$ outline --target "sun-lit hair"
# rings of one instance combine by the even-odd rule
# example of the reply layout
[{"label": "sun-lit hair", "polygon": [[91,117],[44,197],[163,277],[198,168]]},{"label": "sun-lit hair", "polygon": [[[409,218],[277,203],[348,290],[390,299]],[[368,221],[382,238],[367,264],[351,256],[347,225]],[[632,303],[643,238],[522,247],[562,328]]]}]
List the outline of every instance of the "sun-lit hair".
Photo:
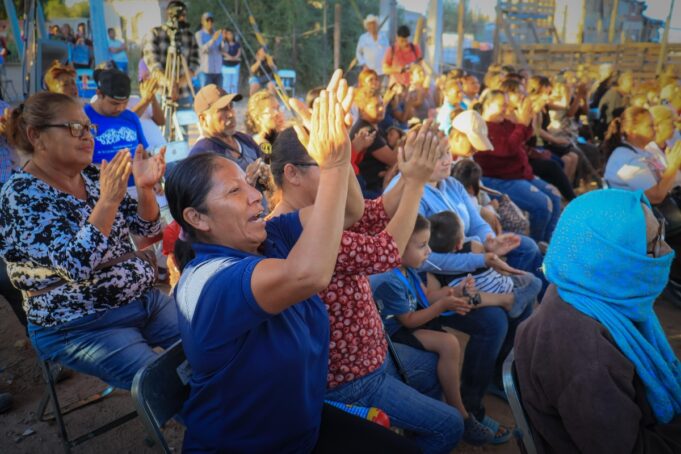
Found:
[{"label": "sun-lit hair", "polygon": [[44,80],[45,85],[48,91],[58,91],[59,79],[65,75],[71,77],[75,79],[77,75],[75,68],[70,64],[63,64],[58,60],[54,60],[52,64],[45,73]]}]

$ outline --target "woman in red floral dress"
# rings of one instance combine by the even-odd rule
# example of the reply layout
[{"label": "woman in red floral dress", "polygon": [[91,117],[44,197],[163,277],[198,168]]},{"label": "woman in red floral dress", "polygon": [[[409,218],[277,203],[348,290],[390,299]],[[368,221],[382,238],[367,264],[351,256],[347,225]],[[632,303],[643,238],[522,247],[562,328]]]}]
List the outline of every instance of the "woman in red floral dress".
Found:
[{"label": "woman in red floral dress", "polygon": [[[357,223],[344,231],[334,274],[330,285],[320,294],[329,312],[330,333],[329,371],[327,381],[327,398],[349,404],[379,407],[388,414],[393,425],[405,429],[426,453],[450,452],[463,434],[463,421],[458,411],[440,400],[441,391],[436,372],[437,355],[400,345],[396,348],[408,374],[409,386],[402,382],[391,359],[387,357],[387,347],[382,322],[374,301],[367,276],[387,271],[400,265],[400,259],[412,232],[424,186],[439,154],[445,150],[427,123],[419,132],[411,135],[399,156],[400,171],[406,176],[397,191],[392,191],[383,198],[365,201],[364,215]],[[319,171],[291,128],[279,134],[273,148],[271,166],[275,182],[281,193],[281,201],[272,212],[273,217],[303,208],[314,203],[319,181]],[[362,196],[356,179],[352,176],[348,198]]]}]

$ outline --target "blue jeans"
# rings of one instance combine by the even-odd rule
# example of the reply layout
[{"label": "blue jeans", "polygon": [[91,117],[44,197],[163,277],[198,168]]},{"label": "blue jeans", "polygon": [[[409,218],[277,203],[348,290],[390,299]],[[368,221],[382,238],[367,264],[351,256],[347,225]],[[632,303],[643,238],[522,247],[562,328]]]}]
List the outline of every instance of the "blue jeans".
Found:
[{"label": "blue jeans", "polygon": [[180,338],[177,320],[177,310],[173,299],[156,289],[149,289],[138,299],[118,308],[101,311],[54,327],[42,327],[29,323],[28,328],[31,341],[42,359],[55,360],[67,367],[86,374],[95,376],[115,387],[130,390],[135,373],[158,356],[152,349],[157,346],[168,348]]},{"label": "blue jeans", "polygon": [[521,242],[519,246],[506,255],[507,263],[513,267],[533,274],[542,281],[542,288],[538,297],[540,301],[548,285],[548,283],[541,269],[543,262],[543,257],[535,241],[528,237],[520,234]]},{"label": "blue jeans", "polygon": [[536,241],[549,241],[561,213],[561,197],[557,189],[537,177],[532,180],[506,180],[487,177],[483,177],[483,181],[486,186],[506,194],[523,210],[528,212],[530,217],[530,236]]},{"label": "blue jeans", "polygon": [[395,344],[395,348],[408,376],[409,386],[401,381],[396,368],[391,359],[387,358],[382,366],[370,374],[327,392],[326,398],[335,401],[369,407],[373,406],[381,409],[389,415],[392,425],[406,430],[408,435],[426,454],[435,453],[450,453],[463,435],[463,422],[461,414],[454,408],[441,401],[441,391],[436,372],[438,358],[436,354],[419,350],[403,345]]},{"label": "blue jeans", "polygon": [[508,333],[509,319],[505,310],[499,307],[485,307],[471,311],[465,316],[456,314],[449,316],[439,316],[438,321],[443,325],[465,333],[470,336],[465,351],[461,377],[461,393],[464,407],[480,421],[484,416],[484,408],[482,404],[482,400],[488,386],[493,380],[496,362]]},{"label": "blue jeans", "polygon": [[202,88],[209,84],[214,84],[221,89],[223,78],[222,73],[204,73],[202,72],[198,74],[200,87]]}]

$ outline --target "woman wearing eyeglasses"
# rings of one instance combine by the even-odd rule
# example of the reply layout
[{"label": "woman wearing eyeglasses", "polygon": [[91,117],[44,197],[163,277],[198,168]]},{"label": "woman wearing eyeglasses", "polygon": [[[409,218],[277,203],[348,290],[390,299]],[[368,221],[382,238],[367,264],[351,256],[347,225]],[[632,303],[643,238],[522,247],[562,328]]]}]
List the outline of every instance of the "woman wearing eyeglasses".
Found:
[{"label": "woman wearing eyeglasses", "polygon": [[[92,164],[96,126],[92,124],[76,99],[62,94],[44,92],[34,95],[12,112],[5,129],[10,144],[30,159],[20,172],[13,175],[0,192],[0,255],[6,262],[12,284],[23,292],[30,339],[41,357],[55,360],[72,369],[96,376],[116,387],[129,389],[136,371],[155,358],[154,346],[168,347],[179,338],[176,309],[172,299],[153,288],[155,268],[143,254],[134,252],[130,240],[131,233],[147,237],[160,233],[159,212],[153,189],[165,170],[164,151],[148,159],[139,147],[133,158],[127,149],[119,151],[110,162],[103,161],[98,170]],[[135,180],[138,202],[126,195],[127,180],[132,173]]]},{"label": "woman wearing eyeglasses", "polygon": [[649,202],[643,192],[612,189],[591,192],[579,197],[568,205],[558,223],[544,262],[546,275],[551,284],[538,310],[518,328],[515,341],[515,360],[520,393],[533,430],[533,436],[539,452],[624,453],[645,453],[668,454],[681,452],[681,363],[673,351],[652,307],[665,286],[674,254],[664,240],[663,227],[654,215]]}]

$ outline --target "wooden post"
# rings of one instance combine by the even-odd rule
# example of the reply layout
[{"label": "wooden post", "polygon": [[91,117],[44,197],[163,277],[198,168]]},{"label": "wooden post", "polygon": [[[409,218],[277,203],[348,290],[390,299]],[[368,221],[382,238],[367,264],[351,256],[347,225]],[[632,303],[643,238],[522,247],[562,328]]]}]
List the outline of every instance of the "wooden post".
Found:
[{"label": "wooden post", "polygon": [[501,50],[500,29],[502,26],[502,12],[500,6],[500,0],[497,0],[497,4],[495,8],[496,14],[496,22],[493,37],[493,53],[492,62],[496,64],[500,63],[501,57]]},{"label": "wooden post", "polygon": [[463,67],[464,39],[464,24],[466,8],[465,5],[465,0],[459,0],[458,11],[457,38],[457,65],[458,69]]},{"label": "wooden post", "polygon": [[619,5],[619,0],[614,0],[614,4],[611,13],[609,26],[608,39],[608,43],[613,44],[615,39],[616,25],[617,20]]},{"label": "wooden post", "polygon": [[587,0],[582,0],[582,4],[581,13],[578,31],[577,36],[577,43],[582,44],[585,42],[586,30],[586,25],[585,27],[587,12]]},{"label": "wooden post", "polygon": [[413,37],[412,43],[420,46],[423,38],[423,34],[425,23],[424,18],[423,16],[419,16],[417,20],[415,29]]},{"label": "wooden post", "polygon": [[341,4],[337,2],[335,6],[334,29],[334,70],[340,67],[340,56],[341,34]]},{"label": "wooden post", "polygon": [[660,75],[665,65],[666,61],[666,57],[668,44],[670,23],[674,7],[675,1],[676,0],[672,0],[671,3],[669,13],[666,19],[664,33],[663,31],[663,36],[659,51],[658,61],[656,70],[656,74]]},{"label": "wooden post", "polygon": [[567,22],[568,12],[568,5],[566,4],[564,8],[563,16],[563,20],[561,34],[561,38],[563,43],[566,43]]},{"label": "wooden post", "polygon": [[328,31],[327,20],[328,2],[327,0],[323,0],[323,18],[322,22],[323,40],[323,73],[327,78],[329,73],[328,68]]}]

